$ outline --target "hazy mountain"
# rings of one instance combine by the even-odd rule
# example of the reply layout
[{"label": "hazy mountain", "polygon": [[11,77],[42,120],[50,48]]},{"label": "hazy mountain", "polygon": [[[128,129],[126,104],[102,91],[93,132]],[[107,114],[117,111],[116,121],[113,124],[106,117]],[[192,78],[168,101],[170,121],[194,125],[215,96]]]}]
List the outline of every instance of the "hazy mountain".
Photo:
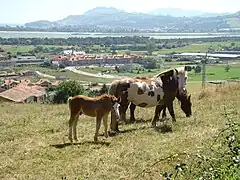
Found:
[{"label": "hazy mountain", "polygon": [[[234,27],[238,24],[240,18],[239,13],[237,13],[225,16],[203,17],[199,16],[195,16],[197,14],[202,12],[189,11],[188,16],[195,14],[193,17],[176,17],[164,15],[155,15],[139,13],[128,13],[124,11],[114,8],[98,7],[88,11],[82,15],[72,15],[65,18],[61,20],[55,22],[45,21],[37,21],[25,24],[26,27],[43,28],[69,26],[91,27],[98,28],[125,28],[148,29],[156,28],[169,29],[175,29],[179,30],[183,29],[187,30],[196,29],[214,29]],[[175,10],[175,15],[179,15],[184,13],[184,11],[180,10],[179,11]],[[233,18],[235,19],[236,23],[231,23]],[[169,13],[174,11],[174,9],[170,9]],[[185,16],[188,15],[185,11]]]},{"label": "hazy mountain", "polygon": [[230,13],[215,13],[205,12],[197,10],[189,10],[177,8],[160,8],[149,12],[148,14],[155,15],[165,15],[177,17],[192,17],[196,16],[205,17],[212,17],[222,15],[226,15]]},{"label": "hazy mountain", "polygon": [[47,20],[38,20],[40,21],[29,22],[31,23],[26,23],[25,26],[35,28],[45,28],[43,29],[51,28],[59,25],[57,24],[59,23],[53,22],[51,22]]}]

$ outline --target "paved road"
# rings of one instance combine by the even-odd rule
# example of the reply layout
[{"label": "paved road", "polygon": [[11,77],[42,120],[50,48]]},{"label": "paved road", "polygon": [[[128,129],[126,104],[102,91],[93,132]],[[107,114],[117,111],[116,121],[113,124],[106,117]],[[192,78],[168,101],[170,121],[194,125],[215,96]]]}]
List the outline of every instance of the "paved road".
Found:
[{"label": "paved road", "polygon": [[38,71],[34,71],[38,74],[37,75],[47,78],[56,79],[55,76],[50,75],[42,73]]},{"label": "paved road", "polygon": [[80,69],[76,69],[76,67],[67,67],[64,69],[71,71],[75,73],[84,75],[88,76],[101,78],[112,79],[117,79],[126,78],[123,76],[117,76],[104,74],[100,73],[96,74],[91,73],[79,70]]}]

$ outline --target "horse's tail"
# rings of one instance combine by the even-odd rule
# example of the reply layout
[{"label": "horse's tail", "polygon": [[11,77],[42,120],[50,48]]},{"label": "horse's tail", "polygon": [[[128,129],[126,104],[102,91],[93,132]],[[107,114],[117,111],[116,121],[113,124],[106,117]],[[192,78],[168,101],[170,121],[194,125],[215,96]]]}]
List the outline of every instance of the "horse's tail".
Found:
[{"label": "horse's tail", "polygon": [[117,87],[119,82],[117,81],[119,80],[116,80],[112,82],[109,88],[108,93],[108,94],[112,95],[117,96]]},{"label": "horse's tail", "polygon": [[71,102],[73,97],[69,97],[67,101],[67,102],[69,106],[70,111],[71,109]]}]

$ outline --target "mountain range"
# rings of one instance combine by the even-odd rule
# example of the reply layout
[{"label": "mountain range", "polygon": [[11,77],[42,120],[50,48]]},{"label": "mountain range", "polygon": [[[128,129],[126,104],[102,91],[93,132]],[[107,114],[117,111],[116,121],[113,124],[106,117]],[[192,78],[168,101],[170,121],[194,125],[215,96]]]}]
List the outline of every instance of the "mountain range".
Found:
[{"label": "mountain range", "polygon": [[223,14],[209,13],[198,11],[184,10],[171,8],[163,9],[158,9],[148,13],[129,13],[115,8],[101,7],[97,7],[90,10],[81,15],[70,15],[63,19],[56,21],[52,22],[47,20],[43,20],[27,23],[25,25],[26,27],[35,28],[41,28],[45,29],[50,28],[56,28],[72,26],[87,27],[117,29],[115,28],[148,29],[161,29],[190,30],[216,29],[227,28],[240,28],[240,11],[232,14],[226,13]]}]

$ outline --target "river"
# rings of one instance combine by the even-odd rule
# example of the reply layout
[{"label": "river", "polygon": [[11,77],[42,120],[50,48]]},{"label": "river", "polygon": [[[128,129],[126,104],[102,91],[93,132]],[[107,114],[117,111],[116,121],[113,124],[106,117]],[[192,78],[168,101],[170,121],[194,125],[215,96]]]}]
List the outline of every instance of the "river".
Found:
[{"label": "river", "polygon": [[164,39],[193,38],[201,38],[222,37],[240,37],[240,33],[228,33],[230,32],[222,33],[99,33],[71,32],[41,32],[21,31],[0,31],[0,37],[3,38],[34,38],[32,37],[39,38],[46,38],[44,37],[53,38],[59,38],[80,37],[105,37],[110,36],[114,37],[129,36],[142,36],[154,38],[159,39]]}]

